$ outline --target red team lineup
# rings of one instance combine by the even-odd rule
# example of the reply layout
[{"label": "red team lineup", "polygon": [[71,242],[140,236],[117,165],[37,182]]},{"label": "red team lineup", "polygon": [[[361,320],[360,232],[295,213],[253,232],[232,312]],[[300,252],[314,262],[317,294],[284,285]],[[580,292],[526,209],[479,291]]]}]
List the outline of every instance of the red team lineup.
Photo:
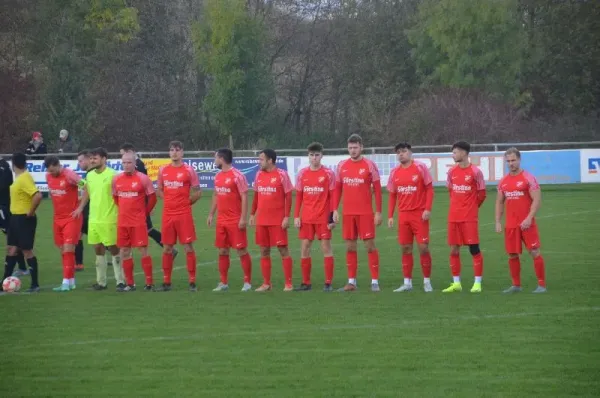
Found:
[{"label": "red team lineup", "polygon": [[[264,149],[259,156],[260,168],[253,183],[254,196],[250,204],[248,196],[249,185],[244,174],[232,167],[233,155],[230,149],[219,149],[215,154],[215,165],[221,170],[216,174],[211,207],[206,221],[215,231],[214,245],[218,251],[219,282],[214,291],[229,290],[230,251],[235,249],[243,270],[243,292],[252,290],[252,259],[248,251],[248,229],[253,230],[254,243],[260,248],[260,267],[262,279],[255,291],[264,292],[272,290],[272,247],[278,250],[284,277],[282,285],[285,292],[312,290],[312,261],[310,250],[314,240],[318,241],[324,261],[324,291],[333,291],[334,259],[331,247],[332,230],[340,224],[346,247],[345,257],[347,282],[337,290],[349,292],[357,289],[358,257],[358,239],[367,251],[372,291],[379,292],[379,253],[376,245],[377,229],[382,223],[382,190],[379,171],[375,163],[362,155],[362,138],[354,133],[348,140],[349,158],[339,163],[336,173],[321,164],[324,148],[315,142],[308,147],[309,166],[299,171],[294,186],[287,172],[276,167],[277,155],[273,149]],[[387,227],[397,229],[397,239],[402,255],[403,284],[393,292],[407,292],[413,289],[414,243],[418,251],[425,292],[432,292],[431,276],[433,261],[449,262],[452,282],[442,293],[462,292],[460,248],[468,247],[475,276],[471,293],[481,293],[484,263],[479,240],[479,209],[486,199],[485,181],[479,168],[469,163],[470,144],[457,141],[451,150],[456,164],[448,173],[447,185],[450,202],[447,226],[448,257],[444,260],[433,259],[429,250],[430,231],[429,222],[434,205],[434,193],[431,174],[425,164],[413,160],[411,146],[405,142],[394,147],[400,164],[391,171],[387,185],[388,196]],[[147,176],[135,170],[135,153],[123,154],[124,172],[115,176],[112,183],[114,201],[118,208],[117,243],[120,249],[127,287],[123,291],[135,291],[133,247],[140,252],[145,282],[144,291],[170,291],[175,247],[178,243],[185,248],[189,290],[196,291],[196,256],[194,248],[196,233],[192,207],[200,198],[200,185],[196,172],[183,161],[183,144],[174,140],[168,149],[172,163],[159,168],[156,192]],[[546,292],[544,261],[540,251],[540,239],[535,218],[541,199],[540,188],[534,176],[520,168],[520,152],[513,147],[504,154],[510,172],[499,182],[495,209],[496,231],[503,234],[512,284],[504,293],[521,292],[520,259],[523,244],[532,257],[538,282],[535,293]],[[63,248],[63,279],[73,279],[74,259],[70,247],[79,240],[80,220],[70,216],[78,208],[77,187],[80,178],[68,169],[60,167],[47,174],[54,209],[56,245]],[[152,258],[148,254],[148,237],[145,220],[157,203],[157,198],[162,200],[162,242],[164,246],[161,265],[163,279],[161,287],[154,287]],[[301,245],[300,268],[303,282],[297,287],[293,286],[294,263],[289,250],[289,230],[296,227]]]}]

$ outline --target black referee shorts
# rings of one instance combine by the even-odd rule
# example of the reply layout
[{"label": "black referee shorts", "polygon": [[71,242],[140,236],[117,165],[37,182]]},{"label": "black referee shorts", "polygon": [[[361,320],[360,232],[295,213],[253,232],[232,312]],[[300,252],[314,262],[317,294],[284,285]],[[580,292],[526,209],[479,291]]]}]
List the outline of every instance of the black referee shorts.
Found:
[{"label": "black referee shorts", "polygon": [[3,233],[7,234],[7,232],[9,228],[10,216],[10,212],[8,207],[4,205],[0,205],[0,229]]},{"label": "black referee shorts", "polygon": [[32,250],[34,246],[35,236],[37,224],[37,216],[29,217],[25,215],[16,215],[12,214],[10,218],[7,240],[7,245],[17,247],[22,250]]}]

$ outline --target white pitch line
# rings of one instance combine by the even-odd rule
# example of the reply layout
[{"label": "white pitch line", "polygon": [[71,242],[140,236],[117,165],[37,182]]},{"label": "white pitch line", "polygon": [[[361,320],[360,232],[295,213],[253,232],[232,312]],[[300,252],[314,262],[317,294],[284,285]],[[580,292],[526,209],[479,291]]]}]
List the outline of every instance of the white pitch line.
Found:
[{"label": "white pitch line", "polygon": [[246,331],[221,332],[204,333],[202,328],[197,334],[172,336],[133,337],[129,338],[116,338],[88,340],[44,342],[27,345],[20,344],[16,347],[20,350],[29,348],[71,346],[76,345],[91,345],[121,343],[156,342],[200,340],[211,338],[245,336],[259,336],[330,331],[386,329],[402,329],[420,325],[429,325],[441,322],[472,321],[479,321],[493,319],[527,318],[537,316],[544,316],[561,315],[579,312],[600,312],[600,307],[579,307],[560,311],[544,312],[525,312],[509,314],[495,314],[471,315],[443,318],[435,318],[416,320],[409,320],[387,324],[337,325],[318,326],[307,328],[283,329],[274,329]]},{"label": "white pitch line", "polygon": [[[594,213],[600,212],[600,208],[595,210],[590,210],[575,212],[554,214],[536,217],[536,219],[540,219],[555,218],[567,216]],[[197,267],[204,267],[217,264],[216,260],[197,263]],[[436,234],[447,231],[447,227],[446,229],[439,229],[430,231],[430,234]],[[155,267],[153,274],[159,274],[161,271],[160,267]],[[383,237],[382,240],[385,240],[398,239],[394,236]],[[345,243],[333,243],[333,247],[345,246]],[[481,226],[488,226],[495,225],[495,221],[491,223],[485,223],[479,225]],[[173,268],[173,270],[187,269],[184,266],[178,266]],[[52,285],[47,285],[40,287],[43,289],[54,287],[56,284]],[[143,272],[135,272],[134,276],[144,275]],[[256,259],[260,256],[257,254],[253,255],[251,254],[252,259]],[[113,281],[114,277],[107,276],[107,281]],[[85,283],[88,284],[96,280],[89,280]],[[300,251],[299,249],[295,249],[294,252]],[[183,255],[186,253],[181,253],[179,254]],[[486,252],[486,249],[481,251]]]}]

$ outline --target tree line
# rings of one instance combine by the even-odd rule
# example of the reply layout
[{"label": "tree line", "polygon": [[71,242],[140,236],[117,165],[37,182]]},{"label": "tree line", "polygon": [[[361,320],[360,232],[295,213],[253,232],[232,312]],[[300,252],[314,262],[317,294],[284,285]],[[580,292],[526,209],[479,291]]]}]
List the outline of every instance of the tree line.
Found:
[{"label": "tree line", "polygon": [[341,146],[351,132],[360,131],[368,145],[388,145],[402,139],[417,144],[442,144],[460,138],[474,142],[583,140],[600,139],[600,1],[590,0],[175,0],[167,2],[160,0],[5,0],[0,22],[0,153],[23,148],[35,130],[54,141],[61,129],[67,129],[81,146],[103,145],[114,151],[125,139],[144,149],[164,149],[170,139],[180,139],[191,149],[206,149],[227,144],[238,150],[261,147],[303,147],[314,139],[330,146]]}]

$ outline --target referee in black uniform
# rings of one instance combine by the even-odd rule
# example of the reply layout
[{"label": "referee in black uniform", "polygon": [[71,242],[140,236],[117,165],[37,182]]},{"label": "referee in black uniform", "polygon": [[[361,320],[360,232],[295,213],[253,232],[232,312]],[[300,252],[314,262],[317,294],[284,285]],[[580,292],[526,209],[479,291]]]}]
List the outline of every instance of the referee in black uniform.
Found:
[{"label": "referee in black uniform", "polygon": [[[87,174],[91,171],[89,159],[90,155],[90,150],[83,150],[78,153],[78,163],[79,169],[86,172],[85,176],[80,182],[81,186],[83,186],[87,177]],[[75,250],[76,263],[75,268],[76,271],[83,271],[84,267],[83,263],[84,249],[83,241],[84,240],[80,239],[77,244]],[[89,213],[89,200],[84,208],[82,214],[83,220],[81,233],[87,235],[88,231]]]},{"label": "referee in black uniform", "polygon": [[[150,215],[146,217],[148,236],[152,238],[157,244],[163,247],[162,240],[161,232],[154,228]],[[135,147],[131,143],[126,143],[121,146],[120,150],[121,156],[125,153],[136,153]],[[147,170],[142,160],[136,155],[136,170],[148,176]],[[173,249],[173,257],[177,256],[177,251]]]},{"label": "referee in black uniform", "polygon": [[[10,187],[13,182],[13,173],[10,165],[5,159],[0,156],[0,228],[5,235],[7,234],[10,221]],[[28,275],[28,271],[26,266],[24,257],[22,252],[20,250],[17,255],[17,261],[19,273],[17,276]],[[5,267],[6,265],[6,258],[5,260]]]},{"label": "referee in black uniform", "polygon": [[11,215],[7,238],[7,258],[3,280],[7,277],[11,276],[17,261],[17,255],[19,250],[21,250],[26,260],[30,270],[31,280],[31,286],[28,292],[34,293],[39,291],[38,268],[38,263],[33,251],[37,222],[36,211],[42,199],[42,194],[39,192],[31,175],[27,170],[26,155],[22,153],[15,153],[12,158],[12,167],[15,174],[15,178],[10,188],[10,197],[11,201],[10,210]]}]

